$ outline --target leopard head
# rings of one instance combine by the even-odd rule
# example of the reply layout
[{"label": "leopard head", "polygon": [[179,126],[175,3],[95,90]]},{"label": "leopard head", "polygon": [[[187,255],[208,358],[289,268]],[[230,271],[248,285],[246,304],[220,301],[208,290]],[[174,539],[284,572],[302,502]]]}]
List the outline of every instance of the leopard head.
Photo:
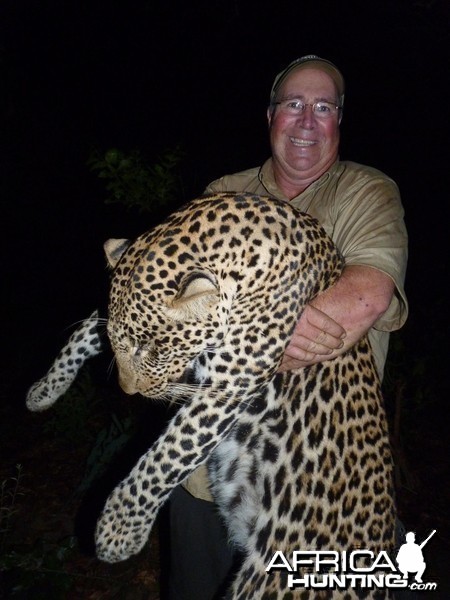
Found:
[{"label": "leopard head", "polygon": [[119,384],[127,394],[140,393],[145,396],[154,398],[171,396],[174,389],[191,369],[193,361],[205,352],[211,351],[220,344],[223,337],[224,313],[221,304],[221,290],[214,274],[193,263],[169,276],[169,267],[167,258],[157,243],[153,244],[151,236],[146,234],[131,244],[126,240],[108,240],[105,244],[105,251],[109,264],[115,269],[111,286],[108,323],[107,329],[118,367]]}]

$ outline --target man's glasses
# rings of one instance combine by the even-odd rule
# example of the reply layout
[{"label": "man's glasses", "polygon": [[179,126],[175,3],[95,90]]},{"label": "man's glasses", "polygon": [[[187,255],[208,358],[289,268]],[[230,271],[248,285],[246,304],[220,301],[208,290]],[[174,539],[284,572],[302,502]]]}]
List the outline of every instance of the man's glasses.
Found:
[{"label": "man's glasses", "polygon": [[313,112],[316,117],[323,119],[329,118],[335,116],[341,108],[333,103],[328,101],[318,101],[311,104],[310,103],[306,103],[302,100],[297,98],[293,98],[289,99],[282,99],[273,103],[273,105],[278,105],[281,111],[282,112],[287,115],[298,116],[305,112],[307,106],[311,107]]}]

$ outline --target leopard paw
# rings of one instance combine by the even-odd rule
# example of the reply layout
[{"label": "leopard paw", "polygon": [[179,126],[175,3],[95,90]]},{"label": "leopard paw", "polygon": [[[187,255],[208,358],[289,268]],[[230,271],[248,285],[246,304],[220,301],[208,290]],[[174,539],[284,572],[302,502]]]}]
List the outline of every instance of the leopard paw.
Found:
[{"label": "leopard paw", "polygon": [[140,552],[148,539],[154,519],[139,501],[139,497],[129,492],[134,486],[118,486],[111,494],[97,523],[95,538],[96,552],[99,559],[111,563],[122,561]]}]

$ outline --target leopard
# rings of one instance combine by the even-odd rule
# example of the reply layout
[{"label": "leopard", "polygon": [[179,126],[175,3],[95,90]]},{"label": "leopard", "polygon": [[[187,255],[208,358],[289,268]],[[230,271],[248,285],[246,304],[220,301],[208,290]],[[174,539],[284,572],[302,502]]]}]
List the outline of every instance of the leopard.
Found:
[{"label": "leopard", "polygon": [[116,361],[119,383],[125,393],[175,403],[176,411],[163,432],[122,481],[112,490],[98,519],[95,534],[97,558],[115,564],[142,551],[161,508],[175,488],[203,463],[208,467],[211,492],[225,524],[231,544],[242,553],[242,561],[225,596],[234,600],[280,600],[312,598],[388,598],[386,589],[355,589],[346,581],[333,589],[309,589],[302,584],[302,569],[273,568],[273,557],[295,557],[299,551],[347,553],[360,548],[373,557],[394,550],[396,513],[393,480],[393,462],[385,407],[370,344],[366,335],[342,356],[290,372],[279,368],[301,312],[312,299],[335,284],[346,264],[335,245],[314,217],[298,211],[288,202],[246,193],[226,192],[200,196],[173,212],[162,223],[131,241],[124,239],[110,239],[103,245],[111,270],[107,333]]}]

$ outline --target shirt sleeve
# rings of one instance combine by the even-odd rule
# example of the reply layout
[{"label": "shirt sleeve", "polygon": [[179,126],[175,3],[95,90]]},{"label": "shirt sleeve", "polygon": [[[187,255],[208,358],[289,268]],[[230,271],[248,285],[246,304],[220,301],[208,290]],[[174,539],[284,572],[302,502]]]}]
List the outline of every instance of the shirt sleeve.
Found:
[{"label": "shirt sleeve", "polygon": [[375,268],[389,275],[396,285],[396,291],[388,309],[380,319],[375,323],[374,328],[383,331],[390,331],[400,328],[407,318],[408,307],[404,287],[407,258],[407,235],[404,219],[404,213],[398,189],[394,182],[382,174],[375,173],[355,180],[347,187],[345,181],[340,182],[339,186],[344,186],[345,191],[343,195],[337,194],[340,199],[332,208],[335,212],[333,216],[334,227],[333,238],[344,257],[346,265],[363,265]]},{"label": "shirt sleeve", "polygon": [[244,192],[252,194],[268,195],[259,178],[260,167],[256,167],[238,173],[225,175],[220,178],[215,180],[208,185],[205,190],[205,193],[238,192]]},{"label": "shirt sleeve", "polygon": [[212,182],[205,188],[204,193],[206,194],[210,194],[219,193],[227,191],[225,181],[224,182],[225,177],[220,177],[222,178],[217,179]]}]

